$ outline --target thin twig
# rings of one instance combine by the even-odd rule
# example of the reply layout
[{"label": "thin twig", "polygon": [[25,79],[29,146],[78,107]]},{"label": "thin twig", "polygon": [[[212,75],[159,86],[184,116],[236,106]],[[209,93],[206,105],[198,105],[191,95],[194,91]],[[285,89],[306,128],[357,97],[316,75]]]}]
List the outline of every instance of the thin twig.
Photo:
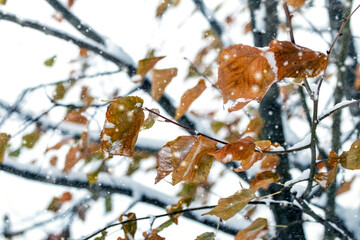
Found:
[{"label": "thin twig", "polygon": [[357,103],[360,103],[360,99],[356,100],[354,100],[351,102],[344,104],[343,104],[340,106],[336,108],[335,108],[328,112],[319,116],[318,118],[318,122],[322,121],[323,120],[335,112],[336,112],[342,109],[350,106]]},{"label": "thin twig", "polygon": [[284,0],[283,3],[283,7],[285,12],[287,23],[287,25],[289,29],[289,31],[291,42],[295,44],[295,41],[293,32],[292,21],[291,23],[292,18],[291,14],[290,14],[288,6],[286,2]]}]

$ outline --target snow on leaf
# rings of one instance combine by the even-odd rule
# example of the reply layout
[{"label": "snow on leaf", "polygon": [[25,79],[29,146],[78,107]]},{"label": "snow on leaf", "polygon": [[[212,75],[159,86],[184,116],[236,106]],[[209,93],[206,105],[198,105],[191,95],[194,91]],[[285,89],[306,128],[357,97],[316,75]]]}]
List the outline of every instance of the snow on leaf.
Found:
[{"label": "snow on leaf", "polygon": [[195,240],[215,240],[215,233],[213,232],[206,232],[198,236],[197,237]]},{"label": "snow on leaf", "polygon": [[158,231],[154,229],[153,229],[149,235],[147,232],[143,232],[143,235],[145,239],[150,240],[164,240],[166,239],[158,235]]},{"label": "snow on leaf", "polygon": [[200,183],[204,181],[207,177],[211,168],[213,162],[213,158],[208,153],[216,149],[216,142],[202,136],[198,136],[194,144],[188,153],[185,158],[174,171],[172,175],[172,184],[175,185],[181,181],[187,181],[191,182]]},{"label": "snow on leaf", "polygon": [[[133,221],[129,222],[122,224],[123,232],[124,230],[125,238],[126,240],[130,240],[134,239],[135,234],[137,230],[137,221]],[[119,218],[119,222],[121,222],[129,220],[135,220],[136,218],[136,217],[135,213],[130,212],[126,214],[122,214]]]},{"label": "snow on leaf", "polygon": [[218,80],[217,85],[221,91],[223,96],[223,100],[225,104],[230,100],[235,101],[235,104],[229,108],[229,112],[239,110],[248,104],[252,100],[257,100],[259,103],[267,90],[275,80],[275,75],[272,71],[267,59],[261,55],[262,51],[254,47],[238,44],[239,45],[234,45],[227,48],[222,51],[219,57]]},{"label": "snow on leaf", "polygon": [[261,188],[262,188],[265,190],[267,190],[270,183],[272,183],[276,182],[280,180],[280,175],[278,174],[276,174],[270,171],[266,171],[264,172],[258,173],[254,176],[256,177],[250,181],[250,189],[252,189],[256,191]]},{"label": "snow on leaf", "polygon": [[153,76],[151,94],[154,99],[154,100],[158,101],[161,97],[163,94],[166,87],[177,74],[177,68],[170,68],[168,69],[164,69],[158,70],[154,69],[152,72]]},{"label": "snow on leaf", "polygon": [[[325,68],[327,64],[327,59],[325,54],[300,46],[288,41],[282,41],[272,40],[269,45],[270,49],[267,50],[267,52],[273,52],[277,68],[278,68],[277,76],[279,81],[286,77],[295,78],[315,77],[322,72]],[[289,64],[284,64],[286,62]]]},{"label": "snow on leaf", "polygon": [[196,100],[202,93],[206,88],[205,81],[202,79],[201,79],[196,86],[186,91],[181,98],[181,102],[179,107],[177,108],[174,119],[176,120],[183,116],[190,106],[194,100]]},{"label": "snow on leaf", "polygon": [[351,170],[360,169],[360,139],[358,139],[352,144],[348,152],[347,153],[345,152],[340,156],[343,157],[340,162],[342,166],[343,167]]},{"label": "snow on leaf", "polygon": [[337,170],[338,170],[336,166],[335,168],[330,170],[327,172],[322,172],[315,174],[314,179],[322,188],[326,189],[331,186],[334,181],[336,178]]},{"label": "snow on leaf", "polygon": [[4,157],[5,153],[8,143],[9,139],[10,139],[10,135],[9,135],[5,133],[0,133],[0,163],[3,162]]},{"label": "snow on leaf", "polygon": [[[255,100],[259,103],[269,88],[276,80],[279,81],[286,77],[298,78],[307,77],[316,77],[327,65],[326,55],[294,44],[290,42],[273,40],[267,49],[260,49],[240,44],[231,46],[222,51],[219,58],[218,79],[217,84],[222,93],[224,102],[226,105],[230,105],[229,112],[239,110],[246,106],[250,101]],[[234,104],[228,104],[229,100]]]},{"label": "snow on leaf", "polygon": [[131,96],[129,97],[121,97],[117,99],[110,104],[107,109],[105,122],[104,127],[101,133],[101,148],[104,155],[105,160],[110,158],[115,155],[126,156],[132,156],[139,132],[142,125],[144,121],[144,113],[142,109],[143,101],[140,97]]},{"label": "snow on leaf", "polygon": [[205,215],[215,215],[220,218],[224,220],[228,220],[232,217],[247,205],[250,201],[256,197],[255,195],[255,191],[251,189],[241,189],[243,190],[239,191],[232,195],[226,198],[222,198],[218,201],[218,205],[213,209],[209,212],[204,214]]},{"label": "snow on leaf", "polygon": [[230,143],[226,145],[220,149],[216,151],[209,153],[210,155],[214,156],[216,160],[225,163],[232,161],[241,161],[239,160],[245,161],[251,158],[255,151],[255,145],[252,138],[248,136],[236,142]]},{"label": "snow on leaf", "polygon": [[157,62],[164,58],[164,56],[160,56],[162,57],[152,57],[143,59],[138,62],[138,68],[136,74],[141,76],[141,79],[138,81],[136,82],[141,82],[148,72],[154,67]]},{"label": "snow on leaf", "polygon": [[263,218],[258,218],[251,224],[246,228],[238,232],[236,236],[235,235],[235,240],[250,240],[261,239],[267,235],[268,231],[268,226],[267,219]]},{"label": "snow on leaf", "polygon": [[286,0],[286,1],[290,6],[294,7],[294,8],[303,6],[305,2],[305,0]]},{"label": "snow on leaf", "polygon": [[196,140],[196,136],[180,136],[174,140],[169,142],[160,149],[158,153],[157,160],[157,175],[155,180],[155,184],[164,178],[176,169],[179,165],[186,157],[186,156],[190,151]]}]

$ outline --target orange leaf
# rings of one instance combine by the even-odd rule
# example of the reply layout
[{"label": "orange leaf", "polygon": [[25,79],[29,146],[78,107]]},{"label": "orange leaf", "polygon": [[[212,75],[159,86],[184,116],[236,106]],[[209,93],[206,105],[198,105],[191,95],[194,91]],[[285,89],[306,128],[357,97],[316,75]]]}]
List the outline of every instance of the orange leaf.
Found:
[{"label": "orange leaf", "polygon": [[230,219],[232,217],[247,205],[250,201],[256,197],[255,195],[255,191],[251,189],[241,189],[243,190],[239,191],[232,195],[226,198],[222,198],[218,201],[218,205],[213,209],[209,212],[204,214],[205,215],[215,215],[220,218],[226,220]]},{"label": "orange leaf", "polygon": [[266,52],[274,54],[274,59],[276,63],[277,71],[277,78],[279,81],[286,77],[295,78],[315,77],[322,72],[325,68],[327,64],[327,59],[325,54],[318,52],[312,50],[295,44],[291,42],[286,41],[282,41],[272,40],[269,45],[270,49]]},{"label": "orange leaf", "polygon": [[209,153],[209,154],[214,156],[216,160],[225,163],[232,161],[238,161],[243,160],[243,161],[248,159],[251,158],[255,151],[255,145],[252,138],[248,136],[236,142],[232,143],[226,145],[220,149],[214,152]]},{"label": "orange leaf", "polygon": [[0,133],[0,163],[3,162],[4,157],[6,149],[8,145],[8,142],[10,138],[10,135],[9,135],[5,133]]},{"label": "orange leaf", "polygon": [[253,119],[252,119],[248,125],[246,129],[246,132],[253,132],[257,135],[259,135],[261,132],[264,126],[264,121],[261,117],[257,117]]},{"label": "orange leaf", "polygon": [[323,172],[315,174],[314,179],[322,188],[326,189],[331,186],[334,181],[335,181],[336,177],[336,176],[338,169],[337,167],[334,168],[327,172]]},{"label": "orange leaf", "polygon": [[355,75],[356,73],[356,76],[353,87],[354,87],[354,89],[358,91],[359,89],[360,91],[360,64],[358,64],[356,70]]},{"label": "orange leaf", "polygon": [[305,2],[305,0],[286,0],[286,1],[290,6],[294,7],[294,8],[303,6]]},{"label": "orange leaf", "polygon": [[149,235],[147,232],[143,232],[143,237],[144,235],[145,239],[150,240],[164,240],[166,239],[158,235],[158,230],[157,232],[154,228]]},{"label": "orange leaf", "polygon": [[80,147],[78,146],[74,146],[70,148],[66,156],[65,161],[65,165],[63,170],[65,173],[69,173],[70,171],[81,158]]},{"label": "orange leaf", "polygon": [[87,124],[88,121],[86,117],[82,115],[82,111],[80,110],[75,110],[68,112],[64,119],[66,121],[74,123],[83,125]]},{"label": "orange leaf", "polygon": [[176,120],[183,116],[190,106],[195,99],[197,99],[206,88],[205,82],[202,78],[202,80],[200,80],[196,86],[186,91],[182,96],[180,106],[177,108],[176,113],[174,119]]},{"label": "orange leaf", "polygon": [[158,153],[157,160],[157,176],[155,180],[155,184],[164,178],[176,169],[179,165],[186,157],[190,151],[196,140],[196,136],[181,136],[174,140],[169,142],[160,149]]},{"label": "orange leaf", "polygon": [[341,185],[337,190],[337,191],[336,195],[339,195],[348,191],[351,189],[351,185],[354,180],[355,180],[355,176],[354,175],[350,181],[346,181],[341,184]]},{"label": "orange leaf", "polygon": [[72,194],[69,192],[64,192],[60,198],[59,199],[60,202],[63,203],[69,201],[73,200],[72,199]]},{"label": "orange leaf", "polygon": [[103,129],[101,133],[101,148],[103,152],[105,159],[108,159],[115,155],[128,156],[132,156],[139,132],[142,125],[144,121],[144,114],[142,109],[143,101],[140,97],[120,97],[113,102],[108,106],[106,114],[106,118]]},{"label": "orange leaf", "polygon": [[265,171],[271,171],[276,168],[280,161],[279,156],[275,155],[267,154],[263,160],[262,160],[260,168]]},{"label": "orange leaf", "polygon": [[258,218],[251,224],[246,228],[238,232],[236,236],[235,235],[235,240],[250,240],[261,239],[267,235],[268,231],[268,226],[267,219],[262,218]]},{"label": "orange leaf", "polygon": [[202,136],[198,136],[194,144],[189,152],[184,159],[174,171],[172,175],[172,184],[175,185],[181,181],[187,181],[191,182],[200,183],[206,179],[208,175],[213,162],[213,159],[208,153],[216,149],[216,142]]},{"label": "orange leaf", "polygon": [[158,70],[154,69],[153,72],[153,77],[151,93],[152,97],[157,101],[160,99],[163,94],[166,87],[170,82],[177,74],[177,68],[170,68],[168,69],[164,69]]},{"label": "orange leaf", "polygon": [[50,165],[54,167],[55,166],[56,166],[58,159],[58,157],[57,156],[53,156],[50,160],[49,163],[50,161]]},{"label": "orange leaf", "polygon": [[155,57],[147,58],[143,59],[138,62],[138,68],[136,74],[141,76],[140,80],[134,82],[137,82],[135,83],[141,82],[146,75],[155,65],[158,61],[164,58],[164,56],[160,56],[162,57]]},{"label": "orange leaf", "polygon": [[266,172],[257,173],[255,177],[255,178],[250,181],[250,189],[252,189],[255,191],[256,191],[261,188],[262,188],[265,190],[267,190],[270,183],[272,183],[276,182],[280,180],[280,175],[278,174],[276,174],[270,171],[264,171]]},{"label": "orange leaf", "polygon": [[234,45],[227,48],[222,51],[219,57],[218,80],[217,85],[222,92],[224,103],[227,104],[229,100],[236,101],[228,108],[229,112],[239,110],[248,104],[252,100],[260,101],[268,89],[275,80],[275,76],[266,58],[262,55],[263,51],[256,48],[240,44]]},{"label": "orange leaf", "polygon": [[68,0],[67,3],[67,7],[70,8],[72,7],[75,1],[76,0]]},{"label": "orange leaf", "polygon": [[45,152],[47,152],[51,150],[55,150],[59,149],[64,145],[70,142],[71,141],[73,140],[70,138],[66,138],[68,139],[64,139],[59,142],[53,146],[49,148],[47,148]]}]

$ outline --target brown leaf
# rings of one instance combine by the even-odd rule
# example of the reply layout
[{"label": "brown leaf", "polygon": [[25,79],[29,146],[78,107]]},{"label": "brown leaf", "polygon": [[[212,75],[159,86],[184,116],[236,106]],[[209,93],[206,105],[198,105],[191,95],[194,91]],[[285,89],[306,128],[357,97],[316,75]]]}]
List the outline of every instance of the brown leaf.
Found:
[{"label": "brown leaf", "polygon": [[[148,116],[145,120],[141,128],[141,130],[144,130],[149,129],[153,126],[155,122],[158,117],[159,116],[149,111],[149,115]],[[151,109],[152,111],[157,113],[160,114],[160,111],[157,109]]]},{"label": "brown leaf", "polygon": [[0,133],[0,163],[3,162],[6,149],[7,149],[9,138],[10,140],[10,135],[9,135],[5,133]]},{"label": "brown leaf", "polygon": [[160,4],[157,8],[156,12],[156,16],[157,18],[161,18],[165,12],[168,8],[169,4],[169,0],[162,0]]},{"label": "brown leaf", "polygon": [[64,192],[60,198],[59,199],[60,202],[63,203],[69,201],[73,200],[72,199],[72,194],[69,192]]},{"label": "brown leaf", "polygon": [[332,185],[332,184],[336,179],[336,175],[338,170],[336,166],[335,168],[327,172],[323,172],[315,174],[314,179],[322,188],[326,189]]},{"label": "brown leaf", "polygon": [[174,119],[176,120],[183,116],[190,106],[194,100],[196,100],[206,88],[205,81],[202,79],[201,79],[196,86],[186,91],[182,96],[180,106],[177,108]]},{"label": "brown leaf", "polygon": [[303,6],[305,2],[305,0],[286,0],[286,1],[290,6],[294,7],[294,8]]},{"label": "brown leaf", "polygon": [[66,121],[78,124],[85,125],[86,125],[88,121],[86,117],[82,115],[82,110],[73,110],[69,112],[68,112],[64,119]]},{"label": "brown leaf", "polygon": [[208,153],[216,149],[216,142],[202,136],[198,136],[194,144],[189,152],[184,159],[174,171],[172,175],[172,184],[175,185],[181,181],[187,181],[191,182],[200,183],[206,179],[208,175],[213,162],[213,159]]},{"label": "brown leaf", "polygon": [[255,195],[255,191],[251,189],[241,189],[243,190],[239,191],[232,195],[226,198],[222,198],[218,201],[218,205],[213,209],[209,212],[204,214],[205,215],[215,215],[220,218],[224,220],[228,220],[232,217],[247,205],[250,201],[256,197]]},{"label": "brown leaf", "polygon": [[105,160],[110,158],[115,155],[128,156],[132,156],[139,132],[142,125],[144,121],[144,114],[142,109],[143,101],[140,97],[120,97],[113,102],[108,106],[106,114],[106,118],[103,129],[101,133],[101,148],[103,152]]},{"label": "brown leaf", "polygon": [[141,82],[148,72],[154,67],[157,62],[164,58],[164,56],[160,56],[162,57],[152,57],[143,59],[138,62],[138,68],[136,74],[141,76],[141,79],[138,81],[134,81],[137,83]]},{"label": "brown leaf", "polygon": [[57,163],[58,159],[58,157],[57,156],[53,156],[50,160],[51,161],[49,161],[51,166],[55,167]]},{"label": "brown leaf", "polygon": [[224,103],[228,104],[229,99],[236,102],[227,110],[232,111],[239,110],[248,104],[252,100],[261,101],[267,90],[275,80],[275,76],[266,58],[262,55],[263,51],[256,48],[240,44],[234,45],[227,48],[222,51],[219,57],[218,80],[217,85],[222,92]]},{"label": "brown leaf", "polygon": [[264,126],[264,120],[260,117],[255,117],[257,118],[253,118],[248,125],[246,129],[246,132],[252,132],[256,134],[257,135],[261,134],[261,132]]},{"label": "brown leaf", "polygon": [[67,7],[70,8],[72,7],[75,1],[76,0],[68,0],[67,3]]},{"label": "brown leaf", "polygon": [[277,78],[279,81],[286,77],[297,78],[315,77],[322,72],[325,68],[327,64],[327,59],[325,54],[318,52],[312,50],[295,44],[291,42],[286,41],[282,41],[272,40],[269,45],[270,49],[268,50],[266,54],[273,53],[273,58],[270,54],[268,57],[268,61],[275,61],[277,69]]},{"label": "brown leaf", "polygon": [[263,160],[262,161],[260,167],[263,171],[271,171],[277,167],[280,161],[279,156],[270,154],[267,154]]},{"label": "brown leaf", "polygon": [[84,103],[86,107],[89,107],[93,101],[94,99],[90,94],[88,88],[89,87],[83,86],[82,87],[80,96],[80,100]]},{"label": "brown leaf", "polygon": [[280,175],[278,174],[276,174],[270,171],[266,171],[264,172],[258,173],[254,176],[256,177],[250,181],[250,189],[252,189],[255,191],[256,191],[261,188],[262,188],[265,190],[267,190],[270,183],[272,183],[276,182],[280,180]]},{"label": "brown leaf", "polygon": [[80,48],[79,51],[79,56],[83,58],[87,58],[88,56],[88,50],[84,48]]},{"label": "brown leaf", "polygon": [[356,73],[355,71],[356,77],[354,83],[354,89],[358,91],[359,89],[360,91],[360,64],[358,64],[356,68]]},{"label": "brown leaf", "polygon": [[62,205],[62,202],[59,201],[59,198],[55,197],[54,197],[48,206],[47,209],[48,210],[56,213],[57,212],[59,211]]},{"label": "brown leaf", "polygon": [[246,228],[238,232],[236,236],[235,235],[235,240],[250,240],[261,239],[267,235],[268,231],[268,226],[267,219],[262,218],[258,218],[251,224]]},{"label": "brown leaf", "polygon": [[65,173],[69,173],[70,171],[81,158],[80,147],[78,146],[72,146],[69,150],[66,156],[65,161],[65,165],[63,170]]},{"label": "brown leaf", "polygon": [[343,182],[337,190],[336,196],[337,195],[339,195],[348,191],[351,189],[351,185],[355,179],[355,176],[353,176],[350,181],[347,181]]},{"label": "brown leaf", "polygon": [[358,139],[352,144],[348,152],[346,153],[344,153],[340,156],[346,156],[345,158],[341,159],[340,164],[341,162],[342,167],[346,168],[351,170],[360,169],[360,139]]},{"label": "brown leaf", "polygon": [[[123,230],[125,235],[125,239],[128,240],[134,239],[135,234],[137,230],[137,221],[133,221],[131,222],[130,222],[122,224]],[[119,218],[119,222],[122,222],[128,220],[132,220],[136,219],[136,214],[131,212],[127,214],[122,214]],[[131,236],[133,237],[130,237]]]},{"label": "brown leaf", "polygon": [[160,149],[158,153],[157,160],[157,176],[155,180],[155,184],[164,178],[176,169],[179,165],[186,157],[190,151],[196,140],[196,136],[181,136],[174,140],[169,142]]},{"label": "brown leaf", "polygon": [[59,142],[53,146],[48,148],[47,148],[45,152],[47,152],[51,150],[55,150],[60,149],[63,145],[67,144],[74,139],[70,138],[66,138],[68,139],[64,139]]},{"label": "brown leaf", "polygon": [[225,163],[232,161],[241,161],[239,160],[245,161],[251,158],[255,151],[255,145],[252,138],[248,136],[236,142],[232,143],[226,145],[220,149],[214,152],[208,153],[213,156],[214,156],[216,160]]},{"label": "brown leaf", "polygon": [[150,240],[164,240],[166,239],[158,235],[158,231],[154,229],[153,229],[149,235],[147,232],[143,232],[143,237],[144,235],[145,239]]},{"label": "brown leaf", "polygon": [[165,69],[157,70],[155,69],[152,71],[153,75],[152,85],[151,94],[154,100],[157,101],[160,99],[163,94],[166,87],[177,74],[177,68],[168,68],[170,69]]}]

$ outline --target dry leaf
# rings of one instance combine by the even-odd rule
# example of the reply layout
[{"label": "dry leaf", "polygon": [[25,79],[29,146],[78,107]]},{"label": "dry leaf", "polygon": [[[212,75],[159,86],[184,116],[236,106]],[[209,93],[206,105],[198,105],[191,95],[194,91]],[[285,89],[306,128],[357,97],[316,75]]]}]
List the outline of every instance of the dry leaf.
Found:
[{"label": "dry leaf", "polygon": [[[149,111],[148,117],[145,120],[141,128],[141,130],[144,130],[149,129],[153,126],[155,122],[158,117],[159,116]],[[160,114],[160,111],[157,109],[151,109],[151,111],[155,112],[159,114]]]},{"label": "dry leaf", "polygon": [[358,139],[352,144],[348,152],[346,153],[345,151],[341,156],[341,157],[345,157],[341,159],[340,162],[342,166],[343,167],[351,170],[360,169],[360,139]]},{"label": "dry leaf", "polygon": [[264,172],[258,173],[254,176],[256,177],[250,181],[250,189],[252,189],[255,191],[256,191],[261,188],[262,188],[265,190],[267,190],[270,183],[274,183],[280,180],[280,175],[278,174],[276,174],[270,171],[266,171]]},{"label": "dry leaf", "polygon": [[351,189],[351,185],[355,179],[356,176],[353,176],[350,181],[347,181],[343,182],[337,190],[337,191],[336,195],[339,195],[348,191]]},{"label": "dry leaf", "polygon": [[213,232],[206,232],[198,236],[197,237],[195,240],[215,240],[215,233]]},{"label": "dry leaf", "polygon": [[0,163],[3,162],[6,149],[8,145],[8,142],[10,138],[10,135],[9,135],[5,133],[0,133]]},{"label": "dry leaf", "polygon": [[[122,226],[126,240],[133,240],[136,232],[137,230],[137,221],[133,221],[131,222],[130,222],[122,224]],[[136,214],[131,212],[127,214],[122,214],[119,218],[119,222],[122,222],[128,220],[132,220],[136,219]]]},{"label": "dry leaf", "polygon": [[197,99],[206,88],[205,82],[202,78],[202,80],[200,80],[196,86],[186,91],[182,96],[180,106],[177,108],[174,119],[176,120],[183,116],[188,109],[192,102]]},{"label": "dry leaf", "polygon": [[263,160],[262,161],[260,166],[261,170],[266,171],[271,171],[275,169],[278,165],[280,160],[278,155],[267,154]]},{"label": "dry leaf", "polygon": [[205,215],[215,215],[220,218],[224,220],[228,220],[232,217],[247,205],[250,201],[256,197],[255,195],[255,191],[251,189],[241,189],[243,190],[239,191],[232,195],[226,198],[222,198],[218,201],[218,205],[213,209],[209,212],[204,214]]},{"label": "dry leaf", "polygon": [[152,85],[151,94],[154,100],[158,101],[160,99],[163,94],[166,87],[170,82],[177,74],[177,68],[168,68],[170,69],[165,69],[157,70],[155,69],[152,71],[153,75]]},{"label": "dry leaf", "polygon": [[263,218],[258,218],[251,224],[246,228],[238,232],[236,236],[235,235],[235,240],[251,240],[262,239],[267,235],[268,231],[268,226],[267,219]]},{"label": "dry leaf", "polygon": [[55,150],[60,149],[63,145],[67,144],[74,139],[70,138],[66,138],[68,139],[64,139],[59,142],[53,146],[48,148],[47,148],[45,152],[47,152],[51,150]]},{"label": "dry leaf", "polygon": [[134,149],[140,129],[144,121],[144,114],[142,109],[143,101],[140,97],[120,97],[113,102],[108,106],[106,114],[106,118],[103,129],[101,133],[101,148],[104,155],[104,159],[108,159],[115,155],[128,156],[132,156]]},{"label": "dry leaf", "polygon": [[149,235],[147,232],[143,232],[143,235],[145,239],[150,240],[164,240],[166,239],[158,235],[158,231],[154,229],[153,229]]},{"label": "dry leaf", "polygon": [[66,156],[65,161],[65,165],[63,170],[65,173],[69,173],[70,171],[81,158],[80,147],[78,146],[72,146],[69,150]]},{"label": "dry leaf", "polygon": [[294,7],[294,8],[303,6],[305,4],[305,0],[286,0],[286,1],[290,6]]},{"label": "dry leaf", "polygon": [[152,57],[143,59],[138,62],[138,68],[136,74],[141,76],[141,78],[137,81],[134,82],[137,83],[141,82],[148,72],[154,67],[157,62],[164,58],[164,56],[160,56],[162,57]]},{"label": "dry leaf", "polygon": [[86,117],[82,115],[82,111],[80,110],[75,110],[68,112],[64,119],[66,121],[78,124],[85,125],[86,125],[88,121]]}]

